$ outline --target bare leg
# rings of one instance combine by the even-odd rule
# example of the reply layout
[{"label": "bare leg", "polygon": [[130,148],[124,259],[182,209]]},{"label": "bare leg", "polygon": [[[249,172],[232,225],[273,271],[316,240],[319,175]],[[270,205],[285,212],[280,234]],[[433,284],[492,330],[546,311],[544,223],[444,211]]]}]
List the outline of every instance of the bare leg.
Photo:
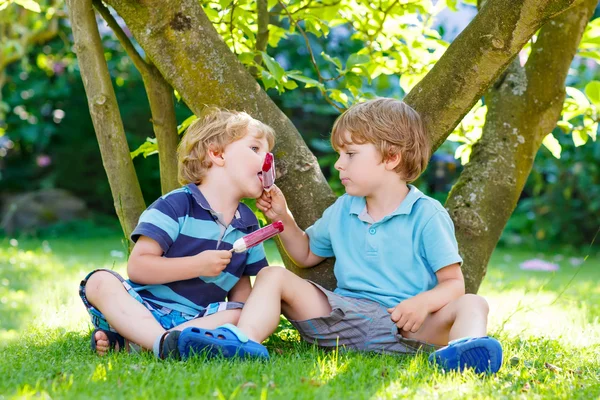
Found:
[{"label": "bare leg", "polygon": [[487,320],[489,309],[487,302],[483,297],[471,294],[466,294],[448,304],[436,312],[428,316],[418,331],[415,333],[404,331],[401,332],[402,336],[438,345],[447,345],[449,341],[465,337],[481,337],[487,335]]},{"label": "bare leg", "polygon": [[204,317],[188,321],[175,327],[170,330],[182,330],[189,327],[196,327],[206,329],[213,329],[222,325],[226,324],[230,324],[237,325],[242,310],[238,309],[233,310],[227,310],[223,311]]},{"label": "bare leg", "polygon": [[[125,338],[147,349],[151,349],[156,338],[164,333],[165,329],[159,324],[148,309],[129,295],[118,278],[106,271],[99,271],[91,275],[86,285],[86,296],[89,302],[102,312],[111,326]],[[96,339],[105,339],[99,338],[97,333]],[[107,346],[102,348],[107,350]],[[98,354],[102,355],[99,350]]]},{"label": "bare leg", "polygon": [[[99,271],[91,276],[86,285],[86,296],[90,302],[103,313],[111,326],[127,339],[126,346],[129,340],[140,345],[145,349],[151,350],[157,337],[166,331],[145,307],[130,296],[125,289],[120,281],[110,273]],[[190,326],[211,329],[227,323],[237,324],[241,310],[226,310],[209,316],[189,321],[174,328],[176,330],[182,330]],[[99,331],[95,334],[97,354],[103,356],[109,349],[109,342],[105,333]],[[119,350],[117,343],[115,350]]]},{"label": "bare leg", "polygon": [[295,320],[303,320],[326,316],[331,313],[331,308],[325,294],[310,283],[282,267],[268,267],[261,270],[258,275],[251,293],[242,311],[238,324],[238,328],[247,335],[250,339],[260,343],[275,331],[279,323],[281,311],[288,317]]}]

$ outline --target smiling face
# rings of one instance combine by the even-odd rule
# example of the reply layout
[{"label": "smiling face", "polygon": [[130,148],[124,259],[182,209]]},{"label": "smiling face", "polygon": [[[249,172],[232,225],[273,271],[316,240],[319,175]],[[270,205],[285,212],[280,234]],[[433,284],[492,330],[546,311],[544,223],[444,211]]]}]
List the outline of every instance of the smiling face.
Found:
[{"label": "smiling face", "polygon": [[394,171],[386,168],[386,164],[382,159],[382,155],[372,143],[357,144],[352,142],[349,132],[344,132],[345,140],[347,144],[339,148],[339,157],[334,167],[340,172],[340,179],[345,188],[347,194],[354,196],[369,196],[382,186],[387,179],[390,173],[396,175]]},{"label": "smiling face", "polygon": [[231,184],[239,190],[242,197],[249,198],[257,198],[263,193],[262,174],[262,166],[264,162],[266,154],[270,149],[269,143],[266,137],[259,134],[255,127],[249,125],[245,136],[227,145],[223,152],[224,165],[227,175],[231,180]]}]

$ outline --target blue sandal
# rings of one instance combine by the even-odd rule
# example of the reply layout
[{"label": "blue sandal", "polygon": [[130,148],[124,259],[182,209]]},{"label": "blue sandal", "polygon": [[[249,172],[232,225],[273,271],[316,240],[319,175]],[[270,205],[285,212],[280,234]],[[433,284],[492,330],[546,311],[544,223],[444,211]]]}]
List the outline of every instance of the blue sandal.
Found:
[{"label": "blue sandal", "polygon": [[269,354],[266,348],[262,345],[256,342],[250,340],[235,326],[231,324],[227,324],[211,330],[194,327],[187,328],[182,331],[178,339],[178,349],[183,359],[187,358],[193,353],[199,354],[205,351],[209,359],[220,354],[227,358],[236,357],[245,357],[252,358],[269,359]]},{"label": "blue sandal", "polygon": [[442,348],[436,351],[429,356],[429,361],[437,364],[447,370],[457,370],[461,371],[466,368],[473,368],[476,373],[495,373],[501,368],[503,353],[501,344],[495,339],[486,336],[477,338],[466,337],[450,342],[448,346]]},{"label": "blue sandal", "polygon": [[98,331],[102,332],[107,336],[109,343],[109,350],[115,350],[116,344],[119,344],[119,352],[125,348],[125,338],[116,332],[109,331],[104,329],[95,328],[91,335],[91,341],[90,346],[92,351],[96,352],[96,342],[95,335]]}]

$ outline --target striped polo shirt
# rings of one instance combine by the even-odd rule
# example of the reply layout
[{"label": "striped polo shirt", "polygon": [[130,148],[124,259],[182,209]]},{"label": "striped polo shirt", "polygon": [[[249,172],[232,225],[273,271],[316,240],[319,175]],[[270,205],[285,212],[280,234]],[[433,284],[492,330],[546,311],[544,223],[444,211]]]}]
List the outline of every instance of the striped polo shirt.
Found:
[{"label": "striped polo shirt", "polygon": [[[205,250],[230,250],[237,239],[258,229],[259,225],[256,216],[245,204],[240,203],[232,221],[228,226],[224,226],[218,213],[212,210],[208,202],[195,184],[189,184],[159,198],[142,213],[137,226],[130,237],[135,243],[141,235],[148,237],[158,242],[163,251],[163,257],[175,258],[195,255]],[[141,285],[129,280],[130,284],[142,298],[158,309],[170,309],[193,315],[203,312],[209,304],[224,301],[229,292],[243,275],[252,276],[257,274],[259,270],[268,265],[265,255],[264,248],[261,244],[241,253],[234,253],[230,262],[220,275],[213,277],[201,277],[157,285]]]}]

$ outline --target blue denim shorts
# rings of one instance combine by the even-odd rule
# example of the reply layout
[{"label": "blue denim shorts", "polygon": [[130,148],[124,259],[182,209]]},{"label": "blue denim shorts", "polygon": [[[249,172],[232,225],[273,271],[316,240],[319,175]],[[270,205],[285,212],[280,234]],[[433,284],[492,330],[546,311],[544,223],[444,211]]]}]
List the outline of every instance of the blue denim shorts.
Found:
[{"label": "blue denim shorts", "polygon": [[208,316],[220,311],[235,309],[241,309],[244,303],[236,302],[218,302],[209,304],[203,311],[195,315],[186,314],[175,310],[171,310],[165,307],[158,308],[154,307],[141,297],[131,286],[127,281],[116,272],[108,269],[98,269],[89,273],[81,282],[79,288],[79,294],[91,318],[93,324],[95,328],[116,332],[110,325],[103,314],[90,303],[87,299],[85,291],[87,282],[91,275],[99,271],[104,271],[109,273],[116,277],[121,282],[128,293],[132,297],[147,308],[164,329],[168,330],[191,320]]}]

